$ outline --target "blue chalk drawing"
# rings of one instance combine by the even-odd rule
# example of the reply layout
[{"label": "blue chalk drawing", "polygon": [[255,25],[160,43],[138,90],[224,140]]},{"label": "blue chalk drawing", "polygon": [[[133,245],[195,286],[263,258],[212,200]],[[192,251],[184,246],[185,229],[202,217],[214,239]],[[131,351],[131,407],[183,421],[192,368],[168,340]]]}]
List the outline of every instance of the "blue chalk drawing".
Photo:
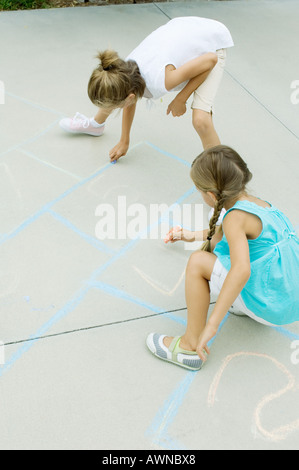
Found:
[{"label": "blue chalk drawing", "polygon": [[[49,214],[75,234],[79,236],[96,249],[104,252],[111,257],[90,275],[89,279],[85,280],[82,287],[46,322],[31,335],[11,356],[0,368],[0,377],[4,376],[23,355],[31,349],[35,343],[55,325],[78,307],[84,300],[91,289],[97,289],[123,301],[132,303],[142,308],[158,314],[164,312],[162,308],[148,303],[141,299],[106,283],[101,282],[99,278],[108,267],[124,256],[139,242],[141,234],[135,239],[130,241],[117,252],[109,248],[103,243],[82,231],[65,218],[52,209],[55,205],[89,182],[108,170],[116,161],[107,164],[90,176],[81,180],[53,200],[44,205],[41,209],[31,216],[11,232],[7,234],[1,234],[0,246],[19,235],[44,214]],[[187,372],[158,411],[151,424],[146,431],[146,435],[150,438],[153,444],[168,449],[185,449],[184,445],[170,436],[170,428],[176,417],[198,373]],[[0,153],[0,158],[13,150],[19,149],[25,153],[21,146],[34,142],[56,126],[62,116],[58,111],[38,105],[8,92],[8,95],[40,110],[60,116],[42,131],[30,138]],[[142,142],[134,147],[144,144],[163,155],[176,161],[189,168],[191,166],[189,162],[164,150],[149,142]],[[298,339],[299,335],[293,333],[282,327],[274,327],[276,331],[289,339]],[[179,204],[196,191],[194,186],[180,197],[175,204]],[[185,325],[187,321],[171,313],[163,315],[174,321]],[[28,304],[31,300],[29,295],[22,297]],[[229,316],[227,315],[223,321],[220,328],[225,324]],[[34,154],[30,153],[30,157],[40,160]],[[69,173],[69,175],[78,179],[78,177]],[[299,232],[299,224],[295,230]],[[210,346],[217,337],[210,342]],[[146,228],[149,232],[152,227]],[[63,169],[54,168],[59,171]],[[163,215],[159,222],[163,219]]]},{"label": "blue chalk drawing", "polygon": [[[189,371],[184,377],[172,393],[166,400],[163,405],[158,411],[152,423],[146,431],[146,435],[150,437],[152,441],[156,446],[171,450],[182,450],[187,449],[182,444],[172,439],[169,434],[169,429],[179,411],[194,380],[201,371]],[[228,313],[220,325],[217,335],[209,342],[208,346],[211,347],[229,317]]]}]

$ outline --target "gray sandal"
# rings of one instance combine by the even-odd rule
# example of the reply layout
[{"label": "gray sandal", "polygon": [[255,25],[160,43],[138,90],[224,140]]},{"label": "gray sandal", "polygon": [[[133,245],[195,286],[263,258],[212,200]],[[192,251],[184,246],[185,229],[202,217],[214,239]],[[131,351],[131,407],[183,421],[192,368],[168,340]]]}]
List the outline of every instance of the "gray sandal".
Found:
[{"label": "gray sandal", "polygon": [[163,341],[166,335],[160,335],[156,333],[151,333],[147,338],[146,342],[147,346],[152,353],[157,357],[161,359],[172,363],[180,366],[189,370],[197,371],[201,369],[203,362],[199,357],[196,352],[192,351],[188,351],[183,349],[179,346],[181,338],[180,336],[175,337],[168,348],[165,346]]}]

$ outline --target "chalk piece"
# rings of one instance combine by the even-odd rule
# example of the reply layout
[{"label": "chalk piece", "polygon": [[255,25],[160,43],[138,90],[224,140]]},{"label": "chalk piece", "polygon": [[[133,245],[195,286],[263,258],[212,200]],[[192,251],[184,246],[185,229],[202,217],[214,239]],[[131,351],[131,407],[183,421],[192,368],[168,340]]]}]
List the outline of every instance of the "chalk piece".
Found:
[{"label": "chalk piece", "polygon": [[116,164],[117,162],[117,160],[115,160],[110,163],[112,164]]}]

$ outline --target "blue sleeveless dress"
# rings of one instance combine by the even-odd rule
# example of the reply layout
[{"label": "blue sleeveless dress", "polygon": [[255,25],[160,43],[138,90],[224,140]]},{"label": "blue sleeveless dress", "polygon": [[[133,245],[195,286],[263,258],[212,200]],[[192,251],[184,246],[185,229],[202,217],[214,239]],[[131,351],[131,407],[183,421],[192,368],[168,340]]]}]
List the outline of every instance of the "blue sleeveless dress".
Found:
[{"label": "blue sleeveless dress", "polygon": [[[283,213],[273,206],[267,209],[249,201],[238,201],[231,209],[227,211],[224,217],[233,210],[241,210],[258,216],[263,224],[262,232],[256,240],[248,240],[251,266],[251,277],[240,294],[247,308],[257,316],[275,325],[284,325],[299,321],[299,240],[290,221]],[[229,248],[225,233],[222,240],[216,246],[214,253],[225,268],[229,271],[231,267]]]}]

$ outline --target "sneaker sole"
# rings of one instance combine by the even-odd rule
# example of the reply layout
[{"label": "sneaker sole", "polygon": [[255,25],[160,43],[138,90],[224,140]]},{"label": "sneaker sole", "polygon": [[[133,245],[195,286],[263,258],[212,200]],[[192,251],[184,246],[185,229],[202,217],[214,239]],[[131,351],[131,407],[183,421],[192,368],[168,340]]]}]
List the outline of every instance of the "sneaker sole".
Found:
[{"label": "sneaker sole", "polygon": [[96,137],[99,137],[103,135],[103,132],[102,134],[87,132],[72,130],[66,127],[62,124],[60,122],[60,127],[65,131],[69,133],[76,134],[88,135]]}]

